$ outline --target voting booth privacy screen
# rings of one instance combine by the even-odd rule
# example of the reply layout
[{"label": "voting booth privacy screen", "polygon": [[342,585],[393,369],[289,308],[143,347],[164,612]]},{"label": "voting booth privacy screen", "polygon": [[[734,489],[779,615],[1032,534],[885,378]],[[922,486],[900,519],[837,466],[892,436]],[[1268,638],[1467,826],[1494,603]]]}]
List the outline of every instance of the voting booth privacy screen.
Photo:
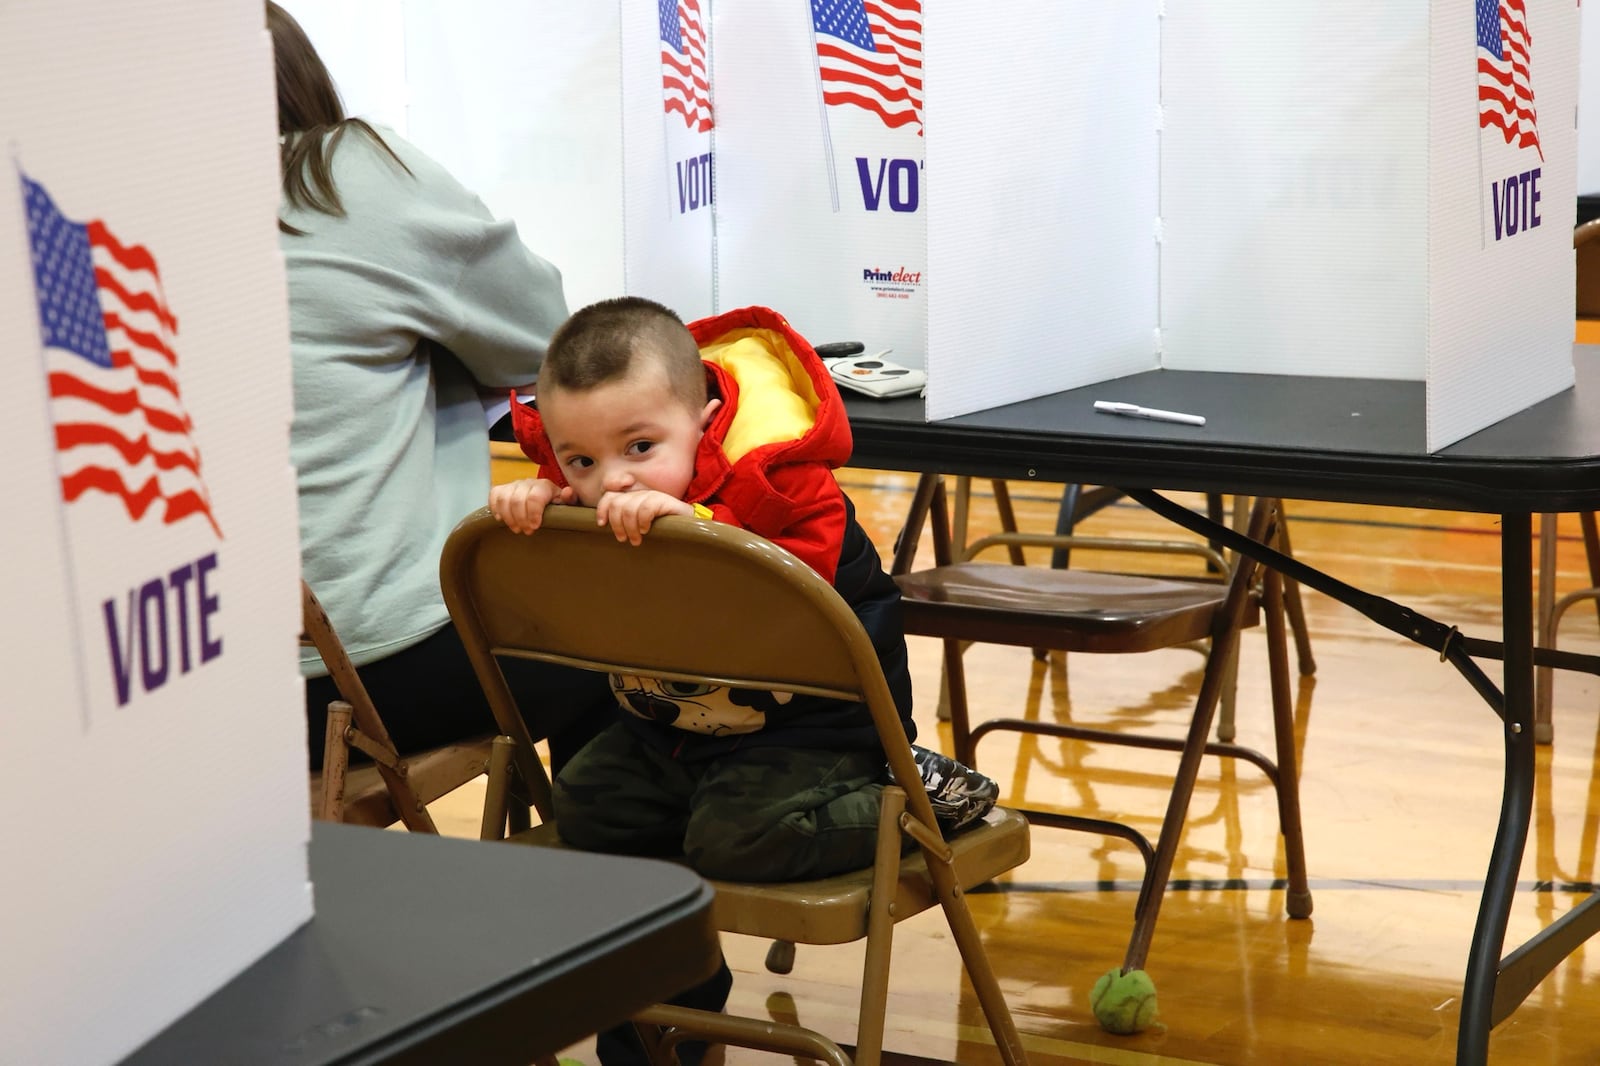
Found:
[{"label": "voting booth privacy screen", "polygon": [[1157,4],[1013,3],[1004,21],[955,0],[928,0],[925,6],[928,194],[928,415],[941,418],[1157,368],[1425,381],[1427,448],[1437,450],[1571,385],[1577,11],[1569,0],[1284,5],[1270,0]]},{"label": "voting booth privacy screen", "polygon": [[295,488],[286,445],[291,406],[286,297],[275,224],[278,199],[275,92],[261,4],[252,0],[82,0],[0,5],[0,138],[7,150],[0,191],[0,329],[8,356],[0,366],[0,434],[5,444],[6,519],[0,526],[0,736],[8,756],[0,797],[11,816],[0,896],[0,1058],[17,1063],[104,1063],[120,1059],[250,964],[310,916],[304,701],[297,668],[298,566]]},{"label": "voting booth privacy screen", "polygon": [[[855,340],[928,373],[928,416],[938,419],[1157,368],[1425,381],[1428,448],[1437,450],[1570,385],[1578,13],[1570,0],[1369,0],[1343,5],[1026,0],[983,6],[956,0],[630,0],[448,7],[439,0],[366,0],[403,39],[406,92],[406,132],[518,222],[528,243],[564,268],[573,306],[626,291],[661,299],[688,318],[753,302],[780,308],[812,341]],[[316,40],[344,49],[333,17],[304,2],[294,5]],[[362,100],[385,97],[333,62],[336,76]]]},{"label": "voting booth privacy screen", "polygon": [[1284,5],[1267,0],[1154,5],[1016,4],[1041,41],[1075,41],[1069,64],[1060,49],[1006,39],[1008,28],[954,0],[926,3],[928,161],[935,183],[927,216],[930,280],[929,415],[944,417],[1156,368],[1426,381],[1428,448],[1434,451],[1571,385],[1577,11],[1569,0]]}]

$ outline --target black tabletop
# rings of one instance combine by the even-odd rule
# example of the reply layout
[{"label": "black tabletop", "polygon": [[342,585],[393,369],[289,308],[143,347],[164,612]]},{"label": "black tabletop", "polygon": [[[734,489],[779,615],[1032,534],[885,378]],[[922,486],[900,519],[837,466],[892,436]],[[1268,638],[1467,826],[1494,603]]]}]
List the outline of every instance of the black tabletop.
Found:
[{"label": "black tabletop", "polygon": [[712,974],[719,958],[709,885],[685,868],[662,862],[316,823],[309,855],[317,911],[312,921],[129,1058],[123,1066],[220,1064],[525,1063],[577,1041]]},{"label": "black tabletop", "polygon": [[[851,395],[846,401],[856,444],[851,466],[1149,488],[1186,489],[1486,511],[1569,511],[1600,509],[1600,349],[1577,347],[1574,357],[1578,385],[1434,454],[1426,451],[1424,383],[1361,379],[1157,370],[929,424],[921,398],[882,401]],[[1092,409],[1094,400],[1113,400],[1204,415],[1208,425],[1195,427],[1101,414]]]}]

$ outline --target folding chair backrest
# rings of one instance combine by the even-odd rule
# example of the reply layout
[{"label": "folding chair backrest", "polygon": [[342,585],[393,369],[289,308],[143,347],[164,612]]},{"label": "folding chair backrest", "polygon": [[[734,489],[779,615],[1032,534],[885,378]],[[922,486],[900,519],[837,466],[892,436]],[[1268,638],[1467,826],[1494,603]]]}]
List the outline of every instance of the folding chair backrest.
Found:
[{"label": "folding chair backrest", "polygon": [[[517,707],[494,659],[496,655],[519,656],[609,672],[864,700],[870,708],[890,761],[917,780],[904,732],[869,636],[832,586],[790,553],[755,534],[721,523],[674,517],[657,520],[638,547],[617,540],[608,528],[598,528],[592,508],[549,507],[538,532],[524,536],[507,530],[484,509],[469,516],[452,532],[441,558],[441,582],[446,603],[471,657],[500,728],[516,740],[518,768],[526,780],[536,769],[530,734],[520,715],[538,709]],[[547,815],[540,771],[529,783],[537,807]]]}]

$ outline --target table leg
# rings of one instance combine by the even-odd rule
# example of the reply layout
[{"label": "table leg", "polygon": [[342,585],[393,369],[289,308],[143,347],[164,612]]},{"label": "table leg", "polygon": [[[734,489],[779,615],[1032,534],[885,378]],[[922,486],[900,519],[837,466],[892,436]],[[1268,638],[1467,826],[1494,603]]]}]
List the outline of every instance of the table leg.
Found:
[{"label": "table leg", "polygon": [[1533,698],[1533,629],[1531,519],[1530,514],[1503,514],[1501,535],[1505,714],[1504,718],[1505,768],[1502,807],[1468,959],[1462,1002],[1456,1062],[1461,1066],[1481,1066],[1486,1063],[1494,996],[1511,905],[1529,827],[1535,777],[1535,752],[1532,726]]}]

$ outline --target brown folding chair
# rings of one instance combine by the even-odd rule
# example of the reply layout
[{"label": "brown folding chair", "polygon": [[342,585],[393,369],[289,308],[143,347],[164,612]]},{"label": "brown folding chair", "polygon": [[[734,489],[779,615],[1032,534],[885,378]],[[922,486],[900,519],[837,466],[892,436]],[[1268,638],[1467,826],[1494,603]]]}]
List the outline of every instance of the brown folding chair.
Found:
[{"label": "brown folding chair", "polygon": [[[970,476],[955,477],[951,542],[963,560],[991,547],[1006,547],[1012,564],[1025,565],[1024,546],[1051,548],[1049,566],[1062,570],[1069,565],[1072,546],[1076,543],[1109,550],[1198,555],[1208,560],[1208,577],[1224,581],[1227,568],[1213,544],[1097,538],[1087,542],[1073,534],[1078,524],[1125,496],[1124,491],[1115,487],[1068,484],[1063,489],[1053,534],[1031,534],[1020,531],[1006,481],[995,479],[989,483],[1001,532],[968,544],[967,530],[972,492]],[[1298,581],[1283,579],[1283,598],[1290,631],[1294,643],[1301,675],[1314,675],[1316,667]],[[1222,692],[1216,730],[1217,740],[1235,740],[1235,687],[1230,681]],[[1285,554],[1292,556],[1287,517],[1279,500],[1276,547]],[[1214,522],[1223,522],[1223,497],[1213,493],[1206,496],[1208,514]],[[944,678],[938,719],[949,721],[948,681]],[[1047,649],[1034,649],[1036,659],[1044,659]]]},{"label": "brown folding chair", "polygon": [[[947,841],[941,836],[871,641],[850,608],[827,582],[785,550],[739,528],[690,518],[659,519],[638,548],[617,541],[588,508],[560,507],[547,510],[540,530],[531,537],[510,533],[484,510],[470,516],[452,533],[442,554],[441,579],[447,604],[470,655],[531,796],[548,823],[550,786],[537,759],[527,758],[528,725],[496,663],[495,656],[518,656],[602,671],[863,700],[869,706],[898,786],[885,787],[876,860],[870,869],[812,882],[776,884],[716,883],[715,919],[720,929],[783,942],[830,944],[867,940],[854,1062],[869,1066],[880,1062],[893,923],[935,906],[941,907],[1004,1062],[1025,1062],[1018,1035],[966,902],[965,891],[1021,864],[1028,856],[1027,822],[1003,808]],[[684,1039],[699,1039],[848,1064],[852,1061],[834,1041],[808,1028],[658,1005],[634,1019],[657,1054],[666,1055]],[[529,843],[555,843],[554,828],[546,824],[512,838]],[[902,859],[902,833],[918,845]],[[688,616],[689,604],[716,605]]]},{"label": "brown folding chair", "polygon": [[[1276,572],[1264,571],[1258,605],[1255,561],[1237,559],[1226,582],[1186,580],[953,559],[941,476],[922,476],[892,569],[903,591],[906,632],[943,640],[951,708],[951,726],[955,759],[976,767],[975,743],[995,730],[1180,752],[1164,823],[1154,847],[1136,828],[1119,823],[1036,809],[1017,808],[1036,824],[1102,833],[1127,840],[1139,848],[1147,866],[1122,971],[1143,969],[1203,755],[1242,757],[1260,768],[1275,786],[1289,875],[1286,909],[1291,917],[1307,917],[1312,909],[1301,834],[1282,582]],[[961,651],[964,643],[988,643],[1088,653],[1134,653],[1203,642],[1209,642],[1203,679],[1186,738],[1155,737],[1065,723],[998,718],[971,725]],[[1277,761],[1234,743],[1208,742],[1220,695],[1226,684],[1242,627],[1255,622],[1259,606],[1265,606]],[[1276,515],[1275,500],[1255,502],[1248,531],[1253,539],[1271,543]],[[936,567],[912,570],[918,537],[931,510]]]},{"label": "brown folding chair", "polygon": [[[491,752],[491,735],[402,757],[397,752],[379,714],[330,621],[308,584],[302,580],[303,645],[316,648],[343,698],[330,704],[326,728],[323,768],[310,778],[312,816],[321,820],[380,827],[399,821],[412,831],[438,833],[426,805],[486,773]],[[350,750],[353,746],[373,759],[372,764],[350,769]]]}]

